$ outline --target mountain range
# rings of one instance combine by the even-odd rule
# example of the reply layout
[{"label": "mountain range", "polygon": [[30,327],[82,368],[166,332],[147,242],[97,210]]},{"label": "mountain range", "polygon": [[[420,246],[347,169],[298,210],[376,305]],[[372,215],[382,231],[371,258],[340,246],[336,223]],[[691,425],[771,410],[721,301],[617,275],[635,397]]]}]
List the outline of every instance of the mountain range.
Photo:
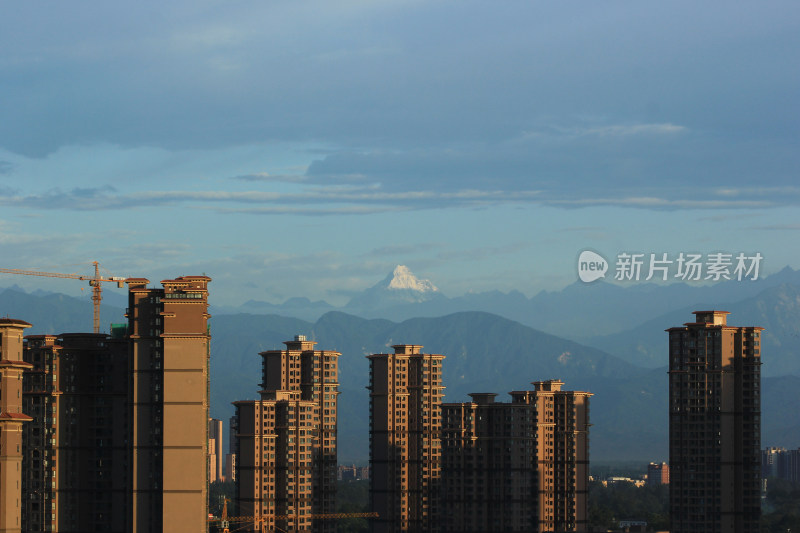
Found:
[{"label": "mountain range", "polygon": [[787,267],[769,276],[752,281],[725,281],[712,284],[630,282],[626,285],[599,281],[592,283],[576,282],[558,291],[543,291],[529,298],[518,291],[494,291],[471,293],[455,297],[447,297],[428,280],[420,280],[405,266],[399,265],[386,278],[356,295],[344,306],[336,307],[322,300],[314,301],[295,296],[280,304],[251,300],[239,307],[215,307],[211,313],[220,314],[253,313],[292,316],[313,322],[326,313],[334,310],[368,318],[382,318],[398,321],[419,317],[436,317],[463,311],[486,311],[559,336],[585,341],[630,330],[646,321],[672,311],[711,304],[717,307],[754,297],[766,289],[786,284],[800,286],[800,272]]},{"label": "mountain range", "polygon": [[[709,308],[731,311],[730,324],[763,326],[762,445],[800,447],[800,413],[785,406],[800,405],[800,366],[797,361],[800,335],[800,283],[794,282],[798,273],[789,269],[753,284],[722,284],[695,288],[692,294],[682,285],[621,287],[609,284],[575,285],[528,299],[520,293],[493,295],[520,303],[518,311],[538,301],[537,315],[550,317],[541,323],[570,333],[569,338],[483,310],[463,310],[439,316],[402,319],[372,318],[330,309],[315,320],[261,313],[216,313],[211,320],[211,415],[226,422],[233,411],[231,401],[256,398],[260,375],[260,351],[283,348],[282,342],[302,333],[319,342],[318,349],[340,350],[340,383],[339,454],[341,462],[364,461],[368,455],[368,362],[365,355],[390,351],[393,343],[423,344],[425,351],[446,355],[443,376],[446,402],[466,401],[470,392],[498,392],[498,401],[506,401],[505,392],[527,388],[531,381],[554,378],[564,379],[566,389],[590,391],[592,408],[591,453],[594,460],[665,460],[667,456],[667,377],[665,364],[666,328],[692,320],[691,310]],[[35,324],[29,333],[56,333],[89,330],[92,303],[57,294],[27,294],[15,289],[0,291],[0,314],[23,319]],[[408,305],[408,309],[467,300],[446,298],[430,281],[413,279],[408,269],[399,268],[362,296],[363,306],[374,305],[371,314]],[[123,309],[103,304],[101,323],[124,322]],[[599,320],[617,329],[622,321],[629,326],[605,335],[590,335],[599,329],[590,320]],[[628,308],[624,319],[609,316]],[[395,303],[384,308],[379,304],[390,300]],[[403,285],[392,281],[405,276]]]}]

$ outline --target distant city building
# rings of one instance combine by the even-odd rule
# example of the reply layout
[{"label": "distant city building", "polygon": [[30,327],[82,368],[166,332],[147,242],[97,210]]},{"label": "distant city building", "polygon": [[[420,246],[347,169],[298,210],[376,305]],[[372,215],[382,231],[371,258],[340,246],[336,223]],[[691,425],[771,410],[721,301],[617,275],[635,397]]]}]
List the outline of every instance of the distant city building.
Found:
[{"label": "distant city building", "polygon": [[630,532],[642,532],[647,531],[647,522],[642,520],[620,520],[618,523],[619,528],[623,531]]},{"label": "distant city building", "polygon": [[649,485],[656,485],[669,484],[669,465],[666,463],[651,463],[648,464],[647,483]]},{"label": "distant city building", "polygon": [[223,439],[222,420],[209,418],[208,423],[208,439],[209,475],[209,484],[218,481],[224,481],[223,470],[223,458],[224,458],[222,446]]},{"label": "distant city building", "polygon": [[612,485],[623,483],[634,485],[635,487],[640,488],[645,486],[647,482],[642,479],[635,479],[627,477],[613,476],[601,481],[602,486],[606,487]]},{"label": "distant city building", "polygon": [[315,343],[298,334],[294,340],[285,342],[286,350],[263,351],[261,400],[235,402],[237,435],[236,456],[237,502],[240,515],[260,517],[254,522],[252,531],[310,531],[325,533],[336,531],[336,522],[330,519],[312,519],[313,515],[335,513],[337,462],[338,352],[314,350]]},{"label": "distant city building", "polygon": [[338,479],[344,481],[369,480],[369,467],[359,467],[355,465],[339,465],[338,470]]},{"label": "distant city building", "polygon": [[349,466],[344,466],[340,465],[338,468],[338,479],[344,481],[354,481],[356,478],[356,474],[357,470],[355,465]]},{"label": "distant city building", "polygon": [[238,451],[237,436],[238,430],[236,417],[235,415],[229,418],[229,452],[226,456],[225,473],[227,481],[236,481],[236,460]]},{"label": "distant city building", "polygon": [[22,390],[23,386],[23,372],[32,367],[23,358],[23,331],[32,325],[21,320],[0,317],[0,532],[17,533],[21,532],[22,516],[21,502],[23,501],[21,489],[23,452],[22,439],[23,426],[31,422],[32,418],[23,412]]},{"label": "distant city building", "polygon": [[236,482],[236,459],[237,455],[228,453],[225,457],[225,481],[232,482]]},{"label": "distant city building", "polygon": [[800,449],[790,450],[783,448],[770,447],[761,451],[762,477],[765,479],[770,477],[789,481],[793,483],[800,483]]},{"label": "distant city building", "polygon": [[511,403],[495,402],[495,393],[474,393],[469,403],[447,403],[442,405],[442,531],[468,533],[490,531],[517,532],[588,531],[588,458],[589,392],[561,391],[563,382],[556,380],[534,382],[534,391],[513,391]]},{"label": "distant city building", "polygon": [[667,330],[669,335],[670,504],[671,533],[720,532],[754,532],[759,530],[760,510],[760,344],[762,327],[735,327],[727,325],[727,311],[695,311],[695,321]]},{"label": "distant city building", "polygon": [[371,520],[371,532],[378,533],[438,531],[439,524],[438,507],[440,484],[441,440],[441,401],[443,396],[442,373],[443,355],[422,353],[420,345],[395,345],[393,354],[375,354],[367,356],[370,362],[370,508],[380,516]]}]

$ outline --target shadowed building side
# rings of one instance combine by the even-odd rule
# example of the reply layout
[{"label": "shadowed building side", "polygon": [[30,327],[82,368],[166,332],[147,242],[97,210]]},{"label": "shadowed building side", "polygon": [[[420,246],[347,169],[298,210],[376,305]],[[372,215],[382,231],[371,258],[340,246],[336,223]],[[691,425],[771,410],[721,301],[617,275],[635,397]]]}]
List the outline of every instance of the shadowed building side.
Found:
[{"label": "shadowed building side", "polygon": [[534,391],[511,391],[512,402],[506,403],[495,402],[495,393],[471,393],[472,402],[442,404],[442,495],[442,531],[469,533],[492,531],[513,532],[588,531],[588,459],[589,399],[592,393],[560,390],[563,382],[557,380],[533,382]]},{"label": "shadowed building side", "polygon": [[123,327],[112,328],[112,335],[88,333],[67,333],[59,335],[33,335],[26,337],[25,359],[34,366],[25,376],[23,399],[35,419],[24,431],[25,450],[23,487],[25,494],[23,524],[26,531],[106,531],[110,533],[124,533],[127,529],[128,493],[127,449],[128,443],[127,409],[128,403],[127,344]]},{"label": "shadowed building side", "polygon": [[670,498],[671,531],[675,533],[714,532],[746,533],[758,531],[760,518],[760,344],[762,327],[728,327],[726,311],[695,311],[695,321],[667,330],[669,336]]}]

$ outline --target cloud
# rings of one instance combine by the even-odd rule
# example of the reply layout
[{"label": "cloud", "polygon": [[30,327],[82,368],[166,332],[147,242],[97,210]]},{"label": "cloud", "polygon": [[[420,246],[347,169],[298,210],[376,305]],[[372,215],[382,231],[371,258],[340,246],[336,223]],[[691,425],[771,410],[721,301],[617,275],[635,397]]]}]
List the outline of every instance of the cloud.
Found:
[{"label": "cloud", "polygon": [[763,208],[778,205],[776,201],[766,200],[711,200],[673,199],[654,197],[625,197],[621,198],[590,198],[562,200],[549,200],[547,204],[566,207],[608,206],[629,207],[652,209],[664,209],[668,210],[679,209],[724,209]]},{"label": "cloud", "polygon": [[441,249],[443,245],[440,243],[417,243],[419,244],[407,245],[396,245],[384,246],[379,248],[373,249],[361,256],[366,257],[381,257],[381,258],[389,256],[407,256],[431,251],[432,250]]},{"label": "cloud", "polygon": [[[609,137],[637,136],[644,135],[671,135],[686,132],[687,128],[683,126],[666,123],[664,124],[643,124],[621,125],[610,125],[598,127],[591,127],[562,130],[567,136],[586,136]],[[541,134],[534,134],[537,138],[541,138]]]},{"label": "cloud", "polygon": [[758,226],[752,228],[758,230],[771,231],[793,231],[800,230],[800,224],[774,224],[776,225]]},{"label": "cloud", "polygon": [[446,262],[451,261],[479,260],[492,257],[515,253],[532,247],[532,243],[526,243],[520,242],[498,247],[483,247],[454,251],[441,251],[436,257],[438,260]]},{"label": "cloud", "polygon": [[[228,5],[177,0],[166,7],[147,0],[129,8],[92,1],[78,7],[57,4],[46,12],[21,4],[0,19],[0,74],[7,81],[0,107],[0,147],[17,175],[27,167],[6,152],[44,161],[68,147],[77,160],[68,186],[45,193],[0,190],[2,204],[32,207],[36,201],[63,199],[63,209],[119,209],[161,205],[218,206],[224,212],[320,214],[390,209],[427,209],[433,206],[474,207],[504,203],[561,205],[632,205],[653,209],[755,207],[753,195],[770,205],[797,203],[783,192],[794,183],[800,158],[797,146],[795,53],[800,47],[798,8],[790,2],[770,2],[769,9],[720,2],[605,6],[514,2],[499,7],[472,0],[435,2],[244,2]],[[178,178],[189,176],[195,184],[226,180],[229,188],[287,186],[273,200],[252,192],[249,199],[210,191],[205,196],[179,193]],[[375,195],[336,192],[285,194],[290,185],[338,185],[376,188]],[[76,147],[115,146],[132,154],[116,153],[117,167],[76,151]],[[227,164],[204,165],[203,153],[228,154]],[[48,178],[26,173],[53,186],[64,179],[52,166]],[[153,151],[147,164],[130,161],[133,151]],[[699,184],[705,197],[679,196]],[[166,192],[148,191],[147,180],[156,181]],[[97,183],[111,183],[127,192],[104,190]],[[271,148],[270,158],[259,159],[251,153]],[[765,191],[746,191],[758,182]],[[744,203],[711,203],[711,198]],[[312,203],[304,208],[279,204]],[[0,175],[12,168],[0,162]]]},{"label": "cloud", "polygon": [[[311,215],[320,214],[360,214],[407,210],[440,208],[443,203],[453,207],[474,206],[523,202],[537,195],[536,191],[521,191],[517,192],[466,190],[449,192],[423,191],[394,192],[378,190],[373,187],[360,188],[350,187],[318,187],[295,193],[283,193],[268,191],[222,191],[218,190],[198,191],[148,191],[120,194],[112,186],[93,188],[76,188],[66,191],[56,188],[43,193],[23,196],[19,195],[0,196],[0,205],[34,208],[45,206],[49,209],[58,209],[82,211],[112,210],[186,204],[190,206],[208,207],[220,204],[253,204],[259,207],[235,208],[222,206],[215,209],[222,213],[239,213],[262,214],[290,213]],[[328,206],[308,207],[309,204],[332,204]]]},{"label": "cloud", "polygon": [[[366,215],[408,211],[477,208],[504,205],[545,205],[572,209],[599,206],[627,207],[654,210],[762,209],[768,207],[797,205],[800,195],[791,194],[787,188],[765,189],[759,194],[718,195],[716,190],[702,187],[672,187],[658,190],[630,187],[629,193],[641,192],[657,194],[606,196],[605,186],[571,190],[559,185],[550,190],[485,190],[472,188],[456,190],[401,190],[383,187],[379,184],[368,184],[363,186],[311,186],[288,192],[257,190],[153,190],[122,192],[112,186],[78,187],[67,190],[55,188],[39,193],[23,195],[16,191],[0,190],[0,205],[37,210],[101,211],[151,208],[161,206],[181,206],[185,208],[212,210],[220,214],[324,216],[339,215]],[[561,231],[581,231],[585,228],[566,228]]]},{"label": "cloud", "polygon": [[725,197],[740,197],[784,195],[789,195],[800,196],[800,187],[792,186],[781,186],[779,187],[750,187],[728,188],[719,188],[713,191],[717,195]]},{"label": "cloud", "polygon": [[0,160],[0,175],[6,175],[11,173],[14,167],[13,163],[4,160]]},{"label": "cloud", "polygon": [[0,45],[5,50],[0,67],[5,80],[0,143],[15,152],[41,156],[69,144],[104,142],[126,146],[206,149],[277,140],[350,148],[392,149],[476,141],[495,143],[533,129],[543,121],[566,122],[575,117],[602,117],[605,124],[576,126],[572,131],[598,138],[665,136],[684,137],[698,131],[713,132],[727,139],[743,137],[784,141],[796,131],[795,110],[794,56],[785,51],[798,49],[797,6],[776,1],[767,9],[711,1],[700,6],[681,1],[678,6],[612,4],[600,6],[516,2],[498,8],[481,2],[348,2],[346,8],[319,0],[295,5],[290,2],[245,2],[224,6],[177,0],[166,7],[147,0],[126,8],[94,1],[75,6],[54,6],[46,12],[25,5],[6,12],[0,24]]},{"label": "cloud", "polygon": [[275,182],[298,183],[304,182],[308,180],[307,176],[299,174],[279,174],[275,175],[264,172],[235,176],[230,179],[248,182]]},{"label": "cloud", "polygon": [[407,211],[408,209],[399,207],[391,208],[387,208],[363,206],[354,206],[334,208],[313,208],[291,207],[277,207],[249,208],[219,208],[215,210],[219,213],[226,214],[272,215],[326,216],[349,215],[368,215],[395,212]]},{"label": "cloud", "polygon": [[82,233],[76,233],[60,232],[55,229],[46,234],[36,234],[27,232],[23,225],[21,229],[18,224],[10,224],[0,221],[0,257],[4,258],[1,267],[28,270],[67,272],[74,270],[74,264],[83,264],[88,267],[86,258],[78,250],[88,241],[89,235]]},{"label": "cloud", "polygon": [[738,212],[734,214],[727,214],[708,216],[698,217],[697,221],[710,222],[720,222],[739,221],[739,220],[764,216],[764,213],[746,213]]}]

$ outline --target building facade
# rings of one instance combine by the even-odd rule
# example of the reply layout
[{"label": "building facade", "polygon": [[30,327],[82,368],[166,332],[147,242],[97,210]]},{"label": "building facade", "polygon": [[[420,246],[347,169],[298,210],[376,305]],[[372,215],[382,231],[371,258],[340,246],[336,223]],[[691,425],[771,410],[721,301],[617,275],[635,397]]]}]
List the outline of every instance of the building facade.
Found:
[{"label": "building facade", "polygon": [[307,340],[305,336],[297,335],[294,340],[285,342],[286,350],[262,351],[262,378],[260,400],[235,402],[237,416],[231,426],[238,429],[235,451],[238,508],[241,515],[255,517],[253,531],[293,531],[336,532],[335,520],[312,518],[319,515],[335,513],[337,466],[338,352],[314,350],[315,342]]},{"label": "building facade", "polygon": [[649,463],[647,477],[647,485],[656,485],[669,484],[669,465],[663,462],[661,463]]},{"label": "building facade", "polygon": [[32,418],[23,412],[22,390],[23,386],[23,373],[32,366],[23,360],[23,331],[32,325],[19,319],[0,318],[0,532],[17,533],[21,531],[23,493],[22,495],[23,426],[31,422]]},{"label": "building facade", "polygon": [[113,533],[124,533],[127,529],[128,495],[127,491],[128,469],[127,453],[128,425],[128,399],[127,346],[123,331],[111,336],[105,334],[77,333],[54,335],[33,335],[26,337],[25,359],[33,366],[24,377],[23,402],[35,419],[24,431],[23,489],[26,494],[23,511],[23,523],[27,531],[107,531]]},{"label": "building facade", "polygon": [[800,449],[788,450],[784,448],[769,447],[761,451],[762,478],[766,480],[771,477],[786,480],[796,484],[800,482]]},{"label": "building facade", "polygon": [[222,446],[223,440],[222,420],[209,418],[208,425],[208,443],[209,483],[226,480],[223,474],[223,464],[224,458]]},{"label": "building facade", "polygon": [[534,382],[534,391],[515,391],[510,393],[512,401],[508,403],[495,402],[495,393],[471,393],[472,402],[442,404],[442,530],[457,532],[515,532],[588,531],[588,459],[589,397],[592,393],[560,390],[564,382],[556,380]]},{"label": "building facade", "polygon": [[762,327],[735,327],[727,325],[727,311],[695,311],[695,321],[667,330],[669,339],[670,501],[671,531],[675,533],[706,532],[758,532],[760,516],[760,344]]},{"label": "building facade", "polygon": [[238,423],[235,415],[229,418],[229,433],[228,437],[229,441],[228,454],[226,454],[225,467],[225,472],[226,480],[236,482],[236,461],[238,450],[237,438],[238,430]]},{"label": "building facade", "polygon": [[128,278],[129,304],[127,311],[129,322],[129,384],[130,404],[129,417],[130,439],[130,524],[134,532],[169,531],[203,532],[207,531],[207,492],[208,400],[209,372],[208,283],[212,280],[205,276],[187,276],[161,282],[163,288],[147,288],[149,281],[143,278]]},{"label": "building facade", "polygon": [[26,337],[24,359],[33,366],[23,377],[23,401],[26,411],[33,414],[33,420],[23,431],[23,477],[22,486],[25,497],[23,503],[23,522],[25,529],[44,532],[57,530],[60,513],[58,484],[61,478],[58,472],[60,440],[61,387],[62,382],[60,358],[61,346],[56,335],[31,335]]},{"label": "building facade", "polygon": [[442,372],[443,355],[422,353],[420,345],[395,345],[393,354],[375,354],[367,356],[370,362],[370,508],[380,516],[371,520],[371,530],[375,533],[439,531],[439,495],[441,479],[441,402],[443,397]]}]

